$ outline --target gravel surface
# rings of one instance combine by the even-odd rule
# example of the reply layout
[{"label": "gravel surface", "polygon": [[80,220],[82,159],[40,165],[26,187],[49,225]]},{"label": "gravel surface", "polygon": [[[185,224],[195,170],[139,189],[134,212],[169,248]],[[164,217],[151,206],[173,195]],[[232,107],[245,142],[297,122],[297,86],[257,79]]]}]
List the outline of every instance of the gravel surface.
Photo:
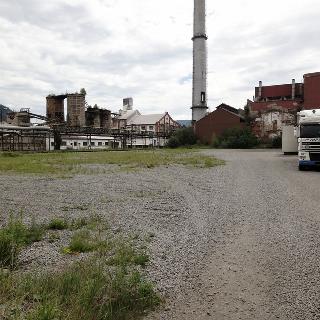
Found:
[{"label": "gravel surface", "polygon": [[[73,218],[98,213],[104,216],[114,230],[134,232],[151,239],[149,249],[153,260],[146,270],[166,300],[166,304],[158,311],[148,316],[147,319],[183,319],[187,320],[204,319],[230,320],[245,319],[280,319],[287,320],[320,319],[320,172],[301,172],[297,170],[296,157],[284,157],[277,151],[241,151],[207,150],[202,152],[227,160],[227,165],[206,169],[198,169],[179,166],[164,167],[129,173],[124,172],[98,175],[84,175],[66,179],[12,176],[0,176],[0,224],[4,222],[9,212],[22,210],[27,219],[34,215],[39,222],[48,222],[51,218],[61,216]],[[41,242],[34,245],[22,254],[21,259],[26,266],[55,267],[63,262],[59,250],[68,237],[62,230],[61,238],[58,243]]]}]

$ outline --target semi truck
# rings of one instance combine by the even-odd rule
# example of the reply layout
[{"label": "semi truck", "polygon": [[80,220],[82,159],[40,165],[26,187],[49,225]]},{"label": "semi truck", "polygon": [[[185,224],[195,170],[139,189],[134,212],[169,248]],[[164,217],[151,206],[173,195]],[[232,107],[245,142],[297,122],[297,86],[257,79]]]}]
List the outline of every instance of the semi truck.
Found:
[{"label": "semi truck", "polygon": [[315,167],[320,166],[320,109],[315,109],[313,110],[304,110],[298,113],[298,125],[296,129],[296,136],[298,139],[298,148],[299,166],[299,170],[303,170],[309,167]]}]

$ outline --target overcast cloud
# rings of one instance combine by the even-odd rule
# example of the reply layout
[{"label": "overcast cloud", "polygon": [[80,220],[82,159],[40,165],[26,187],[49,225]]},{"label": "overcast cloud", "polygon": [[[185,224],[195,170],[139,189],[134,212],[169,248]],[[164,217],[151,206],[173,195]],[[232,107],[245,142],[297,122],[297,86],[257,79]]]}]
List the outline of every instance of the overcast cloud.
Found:
[{"label": "overcast cloud", "polygon": [[[85,86],[88,93],[87,102],[110,108],[114,111],[120,109],[123,97],[132,96],[136,107],[143,113],[157,113],[168,111],[177,119],[191,119],[192,57],[192,36],[193,0],[21,0],[0,0],[0,103],[17,109],[21,107],[31,107],[34,112],[45,114],[45,97],[50,93],[74,92]],[[260,79],[266,84],[291,82],[292,77],[301,82],[304,73],[320,71],[320,18],[320,2],[316,0],[270,0],[261,2],[252,0],[207,0],[209,78],[208,93],[211,110],[223,101],[235,107],[243,107],[247,98],[252,98],[254,87]]]}]

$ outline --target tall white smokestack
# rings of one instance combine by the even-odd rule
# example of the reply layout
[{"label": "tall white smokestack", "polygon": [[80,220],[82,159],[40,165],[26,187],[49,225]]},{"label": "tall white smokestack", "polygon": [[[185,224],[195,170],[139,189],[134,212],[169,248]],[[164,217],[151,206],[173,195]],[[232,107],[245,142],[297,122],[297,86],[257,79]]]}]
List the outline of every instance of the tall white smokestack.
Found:
[{"label": "tall white smokestack", "polygon": [[194,0],[194,34],[192,39],[193,41],[193,87],[192,110],[192,117],[193,123],[203,118],[206,114],[208,108],[207,105],[207,45],[206,24],[206,4],[205,0]]}]

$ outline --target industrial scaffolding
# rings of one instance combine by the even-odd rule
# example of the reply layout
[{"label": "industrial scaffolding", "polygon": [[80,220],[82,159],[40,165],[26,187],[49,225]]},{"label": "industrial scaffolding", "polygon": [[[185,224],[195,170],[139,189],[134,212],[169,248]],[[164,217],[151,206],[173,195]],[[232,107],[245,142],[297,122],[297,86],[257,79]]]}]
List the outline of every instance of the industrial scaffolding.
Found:
[{"label": "industrial scaffolding", "polygon": [[[0,125],[0,151],[14,151],[27,152],[25,151],[37,152],[52,151],[54,148],[51,142],[54,142],[55,135],[66,136],[86,136],[89,142],[88,146],[90,150],[91,140],[93,136],[98,136],[109,137],[113,139],[112,148],[116,148],[119,143],[123,149],[129,148],[133,148],[135,139],[144,139],[144,148],[151,147],[156,147],[160,145],[160,139],[166,139],[170,137],[171,133],[167,132],[153,133],[155,132],[138,132],[122,129],[111,129],[87,127],[72,127],[57,125],[52,128],[43,126],[28,127],[24,127],[5,125]],[[152,139],[157,141],[157,145],[146,144],[148,139]]]}]

